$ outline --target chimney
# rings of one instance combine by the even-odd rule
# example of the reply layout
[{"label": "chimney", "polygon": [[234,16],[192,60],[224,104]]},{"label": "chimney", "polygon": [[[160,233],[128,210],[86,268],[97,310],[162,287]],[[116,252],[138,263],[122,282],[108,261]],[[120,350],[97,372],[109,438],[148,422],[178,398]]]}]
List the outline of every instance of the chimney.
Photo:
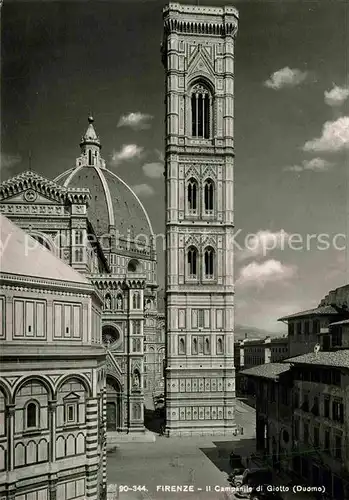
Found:
[{"label": "chimney", "polygon": [[245,339],[247,339],[248,334],[246,332],[245,335]]}]

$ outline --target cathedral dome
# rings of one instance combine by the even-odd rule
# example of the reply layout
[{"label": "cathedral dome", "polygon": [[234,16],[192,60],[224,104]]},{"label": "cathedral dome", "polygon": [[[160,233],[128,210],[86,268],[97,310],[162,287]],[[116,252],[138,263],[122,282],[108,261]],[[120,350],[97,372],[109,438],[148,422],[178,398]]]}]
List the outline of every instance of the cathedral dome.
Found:
[{"label": "cathedral dome", "polygon": [[143,205],[135,193],[122,179],[106,168],[105,162],[100,155],[101,147],[100,141],[93,126],[93,118],[90,116],[88,128],[80,143],[81,155],[76,161],[76,166],[60,175],[54,181],[66,187],[89,188],[91,195],[89,206],[89,218],[98,236],[106,235],[110,232],[115,232],[120,239],[127,238],[133,239],[140,235],[139,245],[144,241],[146,246],[152,246],[153,232],[150,220]]}]

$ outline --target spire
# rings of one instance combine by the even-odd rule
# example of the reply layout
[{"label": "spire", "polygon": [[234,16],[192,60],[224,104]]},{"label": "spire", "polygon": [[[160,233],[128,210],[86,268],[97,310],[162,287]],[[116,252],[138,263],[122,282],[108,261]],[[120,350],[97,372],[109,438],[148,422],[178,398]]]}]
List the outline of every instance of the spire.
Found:
[{"label": "spire", "polygon": [[101,145],[99,137],[97,135],[93,125],[95,119],[89,115],[88,120],[89,125],[85,133],[80,142],[81,154],[79,158],[77,158],[76,165],[79,166],[94,166],[102,168],[105,168],[105,161],[101,157],[100,153],[101,149]]},{"label": "spire", "polygon": [[93,145],[98,146],[100,149],[101,147],[100,141],[97,135],[93,125],[94,119],[91,115],[88,118],[89,125],[84,136],[83,136],[81,140],[80,147],[83,147],[89,145]]}]

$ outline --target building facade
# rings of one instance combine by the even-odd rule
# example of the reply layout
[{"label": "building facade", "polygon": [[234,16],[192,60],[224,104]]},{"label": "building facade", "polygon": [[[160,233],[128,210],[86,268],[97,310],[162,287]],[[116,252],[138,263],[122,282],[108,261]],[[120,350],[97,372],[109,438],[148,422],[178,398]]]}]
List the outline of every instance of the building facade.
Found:
[{"label": "building facade", "polygon": [[239,353],[239,359],[238,363],[239,369],[239,373],[237,377],[237,386],[242,393],[252,395],[256,394],[256,388],[253,379],[244,376],[240,371],[259,365],[278,362],[288,358],[288,340],[287,336],[273,338],[269,336],[263,339],[245,339],[239,342],[239,346],[235,346]]},{"label": "building facade", "polygon": [[144,391],[145,395],[150,396],[156,393],[164,393],[164,372],[165,350],[165,325],[164,302],[164,290],[159,290],[157,294],[157,302],[153,308],[148,302],[145,307],[145,315],[144,338],[145,342],[144,377]]},{"label": "building facade", "polygon": [[101,344],[101,316],[102,299],[88,280],[58,258],[5,217],[0,215],[1,242],[2,246],[0,284],[0,367],[0,495],[2,499],[39,500],[98,500],[106,496],[106,447],[105,432],[106,392],[105,350]]},{"label": "building facade", "polygon": [[335,500],[343,500],[349,498],[349,378],[349,349],[338,351],[311,353],[289,359],[292,364],[293,392],[293,447],[295,451],[292,467],[293,471],[309,481],[311,485],[322,484]]},{"label": "building facade", "polygon": [[[153,230],[148,216],[142,204],[130,187],[108,169],[101,155],[101,144],[90,116],[88,127],[80,143],[81,152],[74,167],[52,181],[32,171],[25,172],[0,184],[0,211],[12,220],[57,256],[89,279],[103,298],[102,325],[102,340],[107,353],[107,423],[108,433],[123,432],[144,432],[144,390],[145,382],[144,359],[145,313],[149,310],[157,317],[156,303],[157,299],[156,260]],[[149,336],[155,335],[158,321],[147,327]]]},{"label": "building facade", "polygon": [[[253,380],[257,389],[256,414],[256,433],[257,451],[263,459],[270,462],[273,466],[290,474],[296,484],[304,483],[310,486],[324,486],[329,497],[334,500],[347,500],[349,496],[349,427],[348,423],[349,407],[349,332],[344,321],[341,337],[344,345],[334,347],[329,350],[319,350],[288,359],[282,363],[272,363],[248,369],[243,374]],[[335,334],[338,339],[338,325],[336,325]]]},{"label": "building facade", "polygon": [[335,336],[329,336],[329,324],[349,319],[349,285],[345,285],[329,292],[320,302],[317,308],[304,311],[281,318],[278,320],[288,324],[288,334],[289,344],[288,349],[290,357],[312,352],[316,344],[323,344],[326,349],[332,346],[328,342],[336,340]]},{"label": "building facade", "polygon": [[166,197],[166,357],[166,427],[168,435],[231,433],[235,426],[234,414],[235,388],[234,355],[234,288],[232,239],[234,223],[233,213],[234,123],[234,50],[238,24],[238,12],[232,7],[217,8],[170,3],[164,10],[164,38],[162,48],[162,60],[165,68],[166,136],[165,167]]}]

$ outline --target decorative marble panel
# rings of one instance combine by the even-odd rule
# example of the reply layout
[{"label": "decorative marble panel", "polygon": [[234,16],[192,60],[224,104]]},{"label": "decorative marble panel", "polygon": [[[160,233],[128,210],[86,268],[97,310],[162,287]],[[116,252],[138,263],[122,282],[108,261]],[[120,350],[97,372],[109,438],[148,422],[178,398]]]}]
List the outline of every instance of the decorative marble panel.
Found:
[{"label": "decorative marble panel", "polygon": [[178,420],[179,418],[179,409],[177,408],[172,408],[170,411],[170,418],[173,420]]},{"label": "decorative marble panel", "polygon": [[178,392],[179,388],[179,381],[177,380],[171,380],[173,381],[168,381],[168,390],[170,390],[172,392]]}]

